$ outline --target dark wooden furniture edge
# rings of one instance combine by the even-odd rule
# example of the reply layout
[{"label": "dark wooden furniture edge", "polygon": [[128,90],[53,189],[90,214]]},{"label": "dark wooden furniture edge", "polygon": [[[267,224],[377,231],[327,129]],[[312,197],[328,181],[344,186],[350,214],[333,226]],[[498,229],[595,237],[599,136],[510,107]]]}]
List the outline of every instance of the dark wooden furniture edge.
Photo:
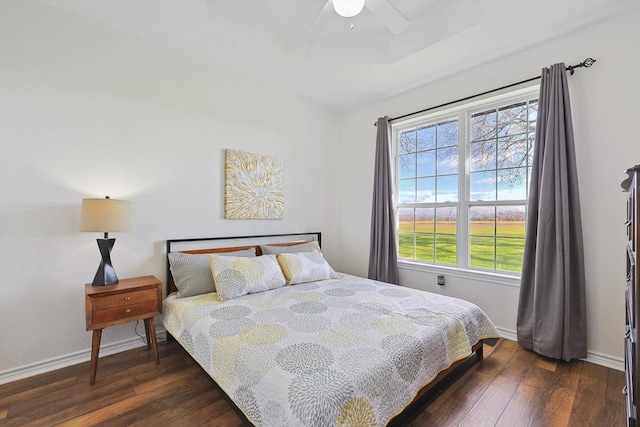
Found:
[{"label": "dark wooden furniture edge", "polygon": [[625,396],[626,416],[626,427],[636,427],[640,425],[639,419],[640,391],[640,329],[639,325],[640,319],[640,268],[638,264],[640,243],[640,165],[635,165],[625,171],[627,177],[621,184],[624,191],[629,193],[627,200],[627,213],[625,225],[627,238],[626,251],[625,322],[626,332],[624,338],[625,385],[622,392]]}]

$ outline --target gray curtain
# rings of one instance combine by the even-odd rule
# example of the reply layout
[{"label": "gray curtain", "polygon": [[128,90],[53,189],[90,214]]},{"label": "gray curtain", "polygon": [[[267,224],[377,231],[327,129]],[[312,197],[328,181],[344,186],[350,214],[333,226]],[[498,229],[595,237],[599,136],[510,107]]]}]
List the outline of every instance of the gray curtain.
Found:
[{"label": "gray curtain", "polygon": [[377,134],[374,179],[370,242],[370,249],[368,278],[395,284],[399,284],[399,278],[397,261],[396,236],[393,205],[392,181],[393,177],[391,165],[389,117],[378,118],[377,125]]},{"label": "gray curtain", "polygon": [[528,218],[517,322],[518,344],[544,356],[567,361],[587,356],[586,304],[582,229],[571,113],[565,64],[556,64],[542,71],[528,210]]}]

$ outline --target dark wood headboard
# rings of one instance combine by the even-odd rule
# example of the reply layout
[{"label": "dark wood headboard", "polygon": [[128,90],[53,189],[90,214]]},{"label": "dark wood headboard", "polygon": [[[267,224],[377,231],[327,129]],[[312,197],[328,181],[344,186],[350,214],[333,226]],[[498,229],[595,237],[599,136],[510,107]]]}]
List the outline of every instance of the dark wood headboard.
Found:
[{"label": "dark wood headboard", "polygon": [[197,238],[176,239],[166,240],[166,253],[167,257],[166,266],[166,295],[177,291],[170,269],[168,254],[171,252],[178,252],[194,254],[215,253],[230,252],[254,248],[257,256],[261,255],[261,250],[260,245],[287,246],[299,244],[312,241],[316,241],[321,248],[321,232],[308,232],[306,233],[293,233],[264,235],[244,236]]}]

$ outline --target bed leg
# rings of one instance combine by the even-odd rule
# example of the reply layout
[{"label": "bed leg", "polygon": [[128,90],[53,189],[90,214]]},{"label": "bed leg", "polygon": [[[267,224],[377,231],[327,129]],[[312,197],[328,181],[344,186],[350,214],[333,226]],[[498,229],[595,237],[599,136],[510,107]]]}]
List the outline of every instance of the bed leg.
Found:
[{"label": "bed leg", "polygon": [[476,361],[480,361],[483,360],[483,344],[481,343],[479,347],[476,351]]}]

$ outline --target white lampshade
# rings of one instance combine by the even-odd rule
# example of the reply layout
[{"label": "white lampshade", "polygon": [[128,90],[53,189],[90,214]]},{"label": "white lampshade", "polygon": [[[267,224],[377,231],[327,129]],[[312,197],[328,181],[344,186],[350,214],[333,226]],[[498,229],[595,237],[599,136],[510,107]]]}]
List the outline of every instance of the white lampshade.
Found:
[{"label": "white lampshade", "polygon": [[340,15],[344,17],[352,17],[358,15],[363,9],[366,0],[333,0],[333,5],[336,12]]},{"label": "white lampshade", "polygon": [[93,232],[122,232],[131,231],[131,203],[128,201],[111,199],[107,197],[103,199],[83,199],[82,203],[80,231]]}]

